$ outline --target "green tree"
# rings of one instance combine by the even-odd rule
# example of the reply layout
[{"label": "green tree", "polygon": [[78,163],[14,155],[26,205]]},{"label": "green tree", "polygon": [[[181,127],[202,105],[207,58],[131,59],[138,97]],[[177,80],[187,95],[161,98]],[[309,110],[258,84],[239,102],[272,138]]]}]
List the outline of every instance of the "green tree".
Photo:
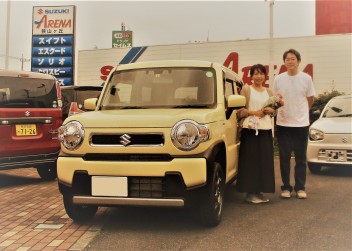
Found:
[{"label": "green tree", "polygon": [[325,92],[322,94],[320,94],[314,98],[314,102],[311,110],[310,111],[310,122],[311,124],[316,120],[319,118],[320,114],[327,103],[330,99],[336,96],[344,95],[344,93],[336,90],[333,90],[329,92]]}]

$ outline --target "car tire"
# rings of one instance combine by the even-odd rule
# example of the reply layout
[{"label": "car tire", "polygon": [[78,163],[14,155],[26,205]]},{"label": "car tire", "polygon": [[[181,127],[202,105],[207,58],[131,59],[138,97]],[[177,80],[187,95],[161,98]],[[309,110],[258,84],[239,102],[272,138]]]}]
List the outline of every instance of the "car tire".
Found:
[{"label": "car tire", "polygon": [[308,167],[311,173],[316,174],[321,173],[322,166],[319,164],[312,163],[308,163]]},{"label": "car tire", "polygon": [[76,205],[72,203],[72,197],[64,196],[63,200],[64,204],[64,207],[67,214],[72,220],[79,222],[83,222],[92,219],[95,215],[98,209],[98,206],[90,206],[80,205]]},{"label": "car tire", "polygon": [[36,168],[39,175],[43,180],[47,180],[47,181],[51,180],[55,180],[57,177],[57,171],[56,162],[54,163],[47,164],[45,165],[41,165]]},{"label": "car tire", "polygon": [[216,162],[214,162],[209,175],[208,176],[209,183],[207,184],[205,196],[200,205],[200,220],[203,225],[211,227],[215,227],[220,223],[222,215],[222,210],[224,198],[225,182],[223,171],[220,164]]}]

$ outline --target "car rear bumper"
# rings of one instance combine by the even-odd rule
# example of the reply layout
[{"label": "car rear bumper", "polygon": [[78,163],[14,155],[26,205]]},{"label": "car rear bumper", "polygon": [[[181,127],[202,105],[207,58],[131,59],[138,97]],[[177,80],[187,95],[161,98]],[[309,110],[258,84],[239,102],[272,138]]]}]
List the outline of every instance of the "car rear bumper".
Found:
[{"label": "car rear bumper", "polygon": [[24,156],[8,157],[4,157],[0,158],[0,169],[2,170],[20,168],[31,167],[35,167],[41,165],[43,165],[56,162],[58,157],[59,151],[57,152],[45,154],[41,154]]}]

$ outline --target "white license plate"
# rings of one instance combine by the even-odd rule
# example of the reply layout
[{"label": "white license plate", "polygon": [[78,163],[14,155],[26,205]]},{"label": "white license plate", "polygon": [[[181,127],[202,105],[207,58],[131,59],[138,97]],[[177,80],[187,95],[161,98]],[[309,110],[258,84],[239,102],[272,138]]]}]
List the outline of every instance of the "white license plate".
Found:
[{"label": "white license plate", "polygon": [[92,176],[92,196],[108,196],[123,197],[127,197],[128,195],[128,186],[127,177],[121,177],[99,176]]},{"label": "white license plate", "polygon": [[334,162],[345,162],[346,160],[346,151],[344,150],[326,150],[326,156],[328,161]]}]

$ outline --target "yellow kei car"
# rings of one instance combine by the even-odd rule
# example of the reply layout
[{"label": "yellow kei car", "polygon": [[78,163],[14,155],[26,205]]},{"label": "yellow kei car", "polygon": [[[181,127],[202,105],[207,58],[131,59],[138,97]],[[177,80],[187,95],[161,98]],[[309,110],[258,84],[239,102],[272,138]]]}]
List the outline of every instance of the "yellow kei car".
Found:
[{"label": "yellow kei car", "polygon": [[121,65],[112,70],[105,84],[99,99],[93,98],[85,101],[85,108],[91,111],[74,115],[67,118],[59,131],[59,139],[61,143],[61,152],[58,159],[57,169],[59,189],[62,194],[66,212],[73,220],[82,221],[93,218],[99,206],[135,206],[190,207],[196,210],[202,224],[213,227],[220,223],[224,198],[225,185],[233,182],[237,176],[239,142],[237,131],[236,111],[245,105],[245,97],[238,95],[238,89],[243,85],[238,75],[220,64],[211,62],[178,60],[145,62]]}]

